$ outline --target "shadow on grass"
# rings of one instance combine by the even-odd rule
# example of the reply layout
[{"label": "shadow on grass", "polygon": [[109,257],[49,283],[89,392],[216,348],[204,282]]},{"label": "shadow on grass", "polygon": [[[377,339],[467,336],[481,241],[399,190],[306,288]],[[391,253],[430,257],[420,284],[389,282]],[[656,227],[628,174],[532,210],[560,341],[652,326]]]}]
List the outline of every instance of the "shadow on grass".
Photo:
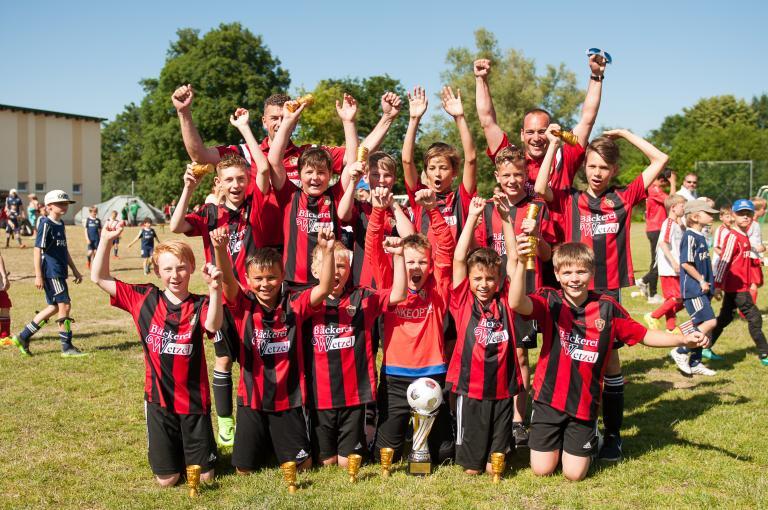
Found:
[{"label": "shadow on grass", "polygon": [[[125,351],[130,350],[136,348],[139,352],[141,349],[141,343],[137,340],[135,341],[128,341],[122,342],[118,344],[108,344],[96,346],[91,348],[90,350],[95,351],[108,351],[112,350],[121,351]],[[118,331],[123,332],[123,329]]]}]

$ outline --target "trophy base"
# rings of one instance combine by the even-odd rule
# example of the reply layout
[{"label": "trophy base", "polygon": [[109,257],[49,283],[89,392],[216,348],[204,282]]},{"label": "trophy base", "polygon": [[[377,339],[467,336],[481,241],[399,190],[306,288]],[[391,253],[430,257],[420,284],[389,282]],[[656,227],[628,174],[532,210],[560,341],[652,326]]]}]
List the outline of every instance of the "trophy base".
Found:
[{"label": "trophy base", "polygon": [[408,469],[407,471],[409,475],[422,476],[430,475],[432,472],[432,463],[430,462],[408,461]]}]

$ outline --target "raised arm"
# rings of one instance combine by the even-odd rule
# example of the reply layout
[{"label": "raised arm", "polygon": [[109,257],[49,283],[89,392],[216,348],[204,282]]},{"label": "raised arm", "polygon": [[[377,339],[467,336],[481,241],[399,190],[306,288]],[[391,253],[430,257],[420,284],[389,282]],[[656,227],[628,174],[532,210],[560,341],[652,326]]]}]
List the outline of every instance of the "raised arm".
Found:
[{"label": "raised arm", "polygon": [[184,186],[180,197],[171,217],[170,224],[171,231],[175,233],[186,233],[192,230],[192,225],[186,221],[186,215],[192,195],[199,183],[192,170],[192,165],[188,165],[184,175]]},{"label": "raised arm", "polygon": [[390,293],[389,304],[394,305],[404,301],[407,297],[407,275],[403,253],[403,242],[401,237],[387,237],[383,243],[384,250],[393,256],[393,276],[392,287]]},{"label": "raised arm", "polygon": [[516,239],[511,226],[507,227],[509,220],[503,226],[508,259],[508,267],[510,267],[509,259],[517,258],[514,271],[510,273],[510,288],[508,298],[508,305],[516,312],[523,315],[530,315],[533,311],[533,302],[526,294],[526,273],[525,262],[531,250],[527,235],[523,234]]},{"label": "raised arm", "polygon": [[450,282],[452,282],[452,271],[453,253],[455,250],[456,242],[450,230],[437,205],[436,197],[434,191],[430,189],[423,189],[416,192],[415,197],[416,203],[420,205],[422,209],[428,211],[430,225],[430,229],[434,235],[435,245],[433,248],[433,255],[434,271],[435,277],[439,284],[445,284],[446,288],[450,288]]},{"label": "raised arm", "polygon": [[191,160],[200,163],[207,163],[216,164],[220,159],[219,153],[217,149],[213,147],[206,147],[193,121],[191,111],[191,106],[194,96],[194,91],[191,84],[181,86],[174,91],[171,98],[179,119],[183,141],[188,154]]},{"label": "raised arm", "polygon": [[382,114],[377,124],[374,128],[363,141],[362,145],[368,148],[370,152],[375,152],[380,146],[387,134],[392,124],[398,115],[400,111],[402,101],[400,97],[393,92],[386,92],[381,99]]},{"label": "raised arm", "polygon": [[227,227],[220,227],[210,232],[210,238],[215,254],[215,265],[221,271],[222,275],[221,281],[223,289],[223,295],[228,303],[233,303],[237,298],[240,288],[233,271],[230,256],[227,249],[229,238],[229,233]]},{"label": "raised arm", "polygon": [[364,251],[367,262],[370,264],[374,278],[379,288],[385,288],[393,284],[393,269],[388,260],[382,246],[384,239],[384,232],[385,210],[391,206],[392,198],[391,191],[384,187],[377,187],[371,191],[371,201],[373,206],[373,210],[369,220],[366,234]]},{"label": "raised arm", "polygon": [[202,277],[209,289],[209,305],[204,326],[207,331],[211,333],[215,333],[221,328],[223,321],[222,281],[222,271],[213,264],[207,263],[202,270]]},{"label": "raised arm", "polygon": [[647,189],[653,182],[666,165],[669,159],[668,155],[662,152],[649,142],[629,131],[625,129],[616,129],[604,132],[603,135],[614,139],[623,138],[638,149],[650,160],[650,164],[643,170],[642,174],[644,186]]},{"label": "raised arm", "polygon": [[578,124],[574,127],[573,132],[578,138],[579,142],[582,147],[586,147],[589,141],[589,137],[594,126],[600,106],[603,81],[606,64],[605,59],[599,55],[591,55],[589,58],[589,66],[591,74],[584,103],[583,104],[581,117]]},{"label": "raised arm", "polygon": [[346,190],[350,183],[351,178],[347,167],[357,160],[357,150],[359,142],[357,135],[356,123],[357,103],[355,99],[350,95],[345,93],[341,102],[336,101],[336,111],[342,122],[345,138],[345,151],[344,160],[345,168],[341,176],[342,188]]},{"label": "raised arm", "polygon": [[397,232],[399,236],[403,238],[416,233],[415,228],[409,217],[405,212],[402,207],[397,201],[393,200],[391,208],[395,218]]},{"label": "raised arm", "polygon": [[554,197],[553,192],[549,184],[550,177],[552,172],[552,163],[561,142],[560,138],[553,135],[552,130],[560,130],[560,126],[556,124],[550,124],[547,129],[546,134],[549,144],[536,179],[534,186],[535,193],[542,197],[547,202],[552,202]]},{"label": "raised arm", "polygon": [[331,293],[334,285],[335,262],[334,247],[335,238],[332,228],[327,228],[318,233],[318,245],[323,251],[323,257],[319,277],[319,283],[313,287],[310,293],[310,303],[312,307],[320,306]]},{"label": "raised arm", "polygon": [[91,281],[111,296],[114,297],[116,293],[116,286],[115,281],[110,272],[109,252],[111,245],[111,241],[119,237],[123,230],[122,222],[107,220],[102,230],[101,238],[102,242],[99,243],[95,256],[93,257],[90,275]]},{"label": "raised arm", "polygon": [[470,195],[475,192],[477,183],[476,174],[476,150],[474,142],[465,117],[459,88],[454,96],[451,87],[445,86],[442,90],[442,104],[445,111],[454,118],[460,135],[464,156],[464,166],[462,182],[465,189]]},{"label": "raised arm", "polygon": [[420,121],[427,109],[428,103],[425,91],[423,87],[418,86],[414,88],[413,93],[408,93],[409,107],[409,121],[403,145],[402,156],[402,162],[405,182],[408,189],[416,190],[419,182],[419,172],[414,161],[415,157],[415,152],[416,138]]},{"label": "raised arm", "polygon": [[287,174],[283,162],[284,154],[287,148],[294,130],[306,105],[302,102],[294,112],[290,111],[287,106],[283,105],[283,119],[277,132],[270,145],[270,150],[268,154],[268,161],[270,166],[271,172],[270,178],[272,186],[278,191],[282,189],[287,179]]},{"label": "raised arm", "polygon": [[474,239],[475,229],[480,225],[485,204],[485,199],[477,196],[472,198],[469,207],[469,211],[466,223],[456,244],[453,257],[453,288],[457,288],[466,278],[468,273],[466,260]]},{"label": "raised arm", "polygon": [[268,194],[270,185],[269,163],[262,151],[259,143],[254,136],[249,123],[249,110],[242,108],[238,108],[230,118],[230,123],[236,127],[245,141],[253,160],[256,164],[257,170],[255,184],[263,194]]},{"label": "raised arm", "polygon": [[354,162],[346,167],[344,171],[349,177],[350,181],[347,185],[339,202],[338,211],[339,219],[345,222],[351,222],[355,210],[354,197],[357,184],[365,173],[365,162]]},{"label": "raised arm", "polygon": [[504,133],[497,122],[496,115],[492,100],[488,79],[491,67],[491,63],[489,59],[479,59],[474,62],[473,68],[476,80],[476,106],[479,120],[485,136],[488,147],[492,151],[496,151],[504,140]]}]

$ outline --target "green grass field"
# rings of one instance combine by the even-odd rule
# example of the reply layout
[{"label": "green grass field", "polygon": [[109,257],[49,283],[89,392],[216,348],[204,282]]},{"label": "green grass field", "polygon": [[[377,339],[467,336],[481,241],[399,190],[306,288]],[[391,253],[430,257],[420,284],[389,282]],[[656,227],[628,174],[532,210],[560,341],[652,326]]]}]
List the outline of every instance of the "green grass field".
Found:
[{"label": "green grass field", "polygon": [[[624,438],[625,461],[616,465],[597,465],[583,483],[569,483],[561,476],[535,478],[527,467],[527,455],[517,455],[500,485],[492,485],[488,476],[468,477],[456,466],[441,467],[429,478],[410,478],[400,465],[389,480],[382,479],[376,466],[364,466],[358,485],[349,485],[346,474],[337,468],[316,469],[299,476],[300,491],[290,497],[276,467],[245,478],[233,474],[228,452],[220,456],[215,485],[204,489],[199,500],[191,501],[183,487],[158,489],[148,466],[142,401],[144,371],[141,348],[129,315],[108,305],[108,297],[89,281],[71,286],[75,344],[91,354],[85,359],[61,359],[55,325],[46,327],[32,341],[33,359],[22,358],[15,348],[0,348],[0,456],[3,460],[0,481],[0,508],[337,508],[660,508],[768,508],[768,423],[767,400],[768,368],[760,366],[744,321],[736,320],[717,345],[725,360],[708,364],[719,372],[714,377],[689,379],[677,373],[665,350],[638,346],[621,350],[627,384]],[[33,287],[32,251],[13,248],[1,251],[12,277],[13,331],[17,332],[45,304],[43,293]],[[123,237],[120,260],[112,261],[116,276],[131,282],[145,281],[136,244],[130,251],[125,247],[137,230],[131,228]],[[647,270],[648,246],[641,224],[635,224],[632,237],[638,277]],[[83,228],[69,227],[70,246],[77,265],[85,272]],[[652,307],[625,293],[625,305],[638,321]],[[765,314],[768,305],[768,291],[763,291],[758,304]],[[193,286],[196,291],[204,290],[198,273]],[[212,347],[206,349],[212,371]],[[201,258],[201,243],[194,242],[196,252]],[[161,240],[170,236],[158,228]]]}]

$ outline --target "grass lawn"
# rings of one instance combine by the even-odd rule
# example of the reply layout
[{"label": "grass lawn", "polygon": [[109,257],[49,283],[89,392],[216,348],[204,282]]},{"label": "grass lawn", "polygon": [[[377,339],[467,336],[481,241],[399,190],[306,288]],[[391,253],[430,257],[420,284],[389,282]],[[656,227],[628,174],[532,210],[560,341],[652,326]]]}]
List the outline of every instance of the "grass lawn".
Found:
[{"label": "grass lawn", "polygon": [[[215,486],[203,490],[200,499],[191,501],[183,487],[164,490],[157,488],[148,465],[142,400],[144,371],[142,351],[129,315],[109,306],[108,297],[89,281],[77,286],[72,283],[74,344],[91,354],[85,359],[61,359],[55,325],[49,325],[35,337],[31,347],[36,356],[25,360],[15,348],[0,348],[0,451],[4,474],[0,479],[0,508],[302,508],[580,508],[768,508],[768,423],[767,400],[768,368],[760,366],[744,321],[736,320],[719,341],[717,350],[726,360],[708,364],[719,372],[715,377],[688,379],[676,372],[666,350],[638,346],[621,350],[627,384],[624,430],[624,463],[595,467],[583,483],[569,483],[561,476],[534,478],[527,466],[527,455],[517,455],[500,485],[491,485],[489,477],[468,477],[456,466],[440,467],[432,477],[409,478],[401,465],[389,480],[382,479],[376,466],[364,466],[359,483],[351,486],[339,468],[317,469],[299,476],[300,491],[290,497],[276,467],[245,478],[234,475],[227,452],[220,456]],[[33,287],[32,251],[13,248],[1,251],[12,277],[13,331],[17,332],[44,304],[44,294]],[[125,248],[137,229],[129,229],[123,237],[120,260],[112,261],[116,276],[130,282],[145,282],[137,247]],[[641,224],[635,224],[632,238],[638,277],[648,268],[648,243]],[[71,250],[78,266],[85,271],[83,228],[68,227]],[[625,305],[638,321],[652,307],[626,293]],[[761,310],[768,308],[768,291],[763,290],[759,302]],[[205,288],[197,272],[192,288],[199,292]],[[213,350],[209,344],[206,355],[212,371]],[[201,242],[193,242],[200,261]],[[158,227],[160,239],[171,237]]]}]

